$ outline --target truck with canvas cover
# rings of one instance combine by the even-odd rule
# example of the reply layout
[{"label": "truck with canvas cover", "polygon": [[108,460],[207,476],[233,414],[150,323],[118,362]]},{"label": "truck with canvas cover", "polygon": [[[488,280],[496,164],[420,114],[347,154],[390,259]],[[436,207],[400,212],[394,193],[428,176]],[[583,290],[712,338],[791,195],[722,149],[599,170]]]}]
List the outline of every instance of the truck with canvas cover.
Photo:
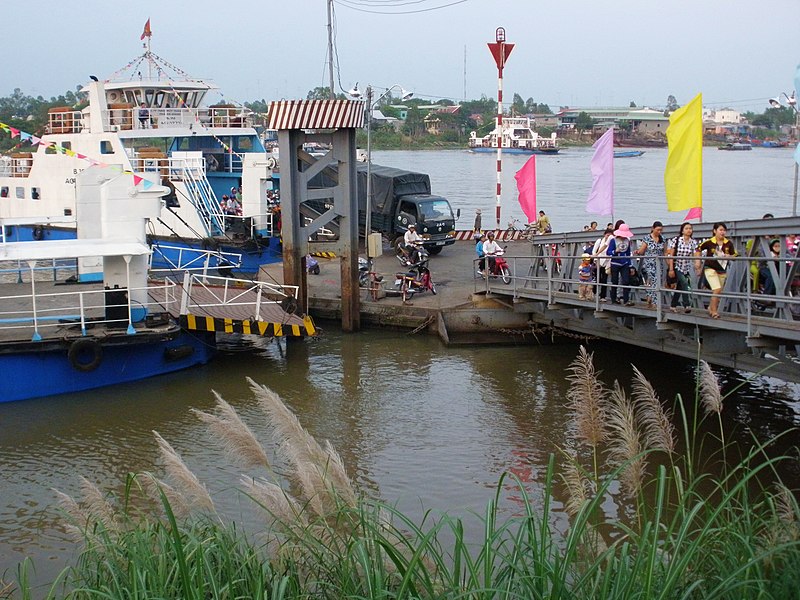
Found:
[{"label": "truck with canvas cover", "polygon": [[[444,197],[431,194],[430,177],[426,174],[372,164],[371,169],[371,229],[382,233],[394,241],[403,236],[410,224],[415,224],[417,233],[424,239],[423,244],[431,254],[437,254],[446,246],[455,243],[455,221],[460,215],[454,215],[449,201]],[[357,165],[359,212],[359,220],[362,225],[366,222],[367,196],[367,165]]]}]

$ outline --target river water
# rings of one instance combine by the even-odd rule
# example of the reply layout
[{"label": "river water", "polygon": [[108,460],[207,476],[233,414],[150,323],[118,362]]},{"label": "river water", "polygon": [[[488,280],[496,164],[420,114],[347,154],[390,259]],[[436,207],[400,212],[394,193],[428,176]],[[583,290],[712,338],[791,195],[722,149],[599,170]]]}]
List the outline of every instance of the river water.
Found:
[{"label": "river water", "polygon": [[[189,410],[213,408],[212,388],[238,409],[263,441],[270,438],[245,379],[249,377],[276,390],[315,437],[330,440],[341,454],[351,475],[362,488],[420,519],[426,509],[455,513],[482,512],[502,472],[514,471],[533,493],[540,487],[549,454],[571,445],[572,419],[565,405],[565,370],[578,351],[575,345],[533,346],[446,347],[435,338],[390,331],[366,331],[351,335],[340,334],[335,323],[323,323],[324,334],[317,339],[291,343],[265,342],[245,351],[230,348],[207,366],[146,381],[78,394],[0,405],[0,576],[27,555],[35,560],[38,581],[49,581],[76,552],[54,515],[55,488],[77,495],[80,475],[119,493],[128,471],[160,470],[152,429],[171,442],[216,497],[223,511],[236,513],[242,500],[233,490],[238,474]],[[791,211],[792,152],[772,150],[733,153],[706,151],[706,214],[709,219],[754,217],[771,210],[777,217]],[[732,391],[724,412],[726,436],[747,446],[754,435],[763,440],[791,429],[776,451],[789,451],[800,442],[800,387],[762,376],[746,382],[744,374],[719,370],[724,391]],[[440,152],[375,152],[376,163],[430,172],[434,191],[450,198],[471,225],[475,207],[493,215],[494,160],[491,156],[444,150]],[[568,150],[563,156],[538,158],[540,207],[550,214],[557,230],[578,229],[591,218],[581,210],[590,185],[588,149]],[[629,382],[633,363],[643,371],[664,399],[693,398],[692,362],[612,343],[598,343],[591,346],[605,382]],[[658,218],[677,223],[665,210],[661,185],[665,152],[650,149],[641,159],[617,159],[617,214],[637,226]],[[506,192],[511,199],[513,171],[524,163],[524,157],[508,157]],[[787,469],[789,483],[800,484],[800,473]],[[515,511],[513,492],[505,511]],[[509,202],[508,213],[521,215]]]}]

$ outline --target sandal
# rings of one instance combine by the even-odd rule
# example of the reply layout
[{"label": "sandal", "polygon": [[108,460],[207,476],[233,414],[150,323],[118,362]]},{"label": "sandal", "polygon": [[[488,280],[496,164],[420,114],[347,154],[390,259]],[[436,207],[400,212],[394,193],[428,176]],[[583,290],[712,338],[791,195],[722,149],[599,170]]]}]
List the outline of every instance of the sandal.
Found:
[{"label": "sandal", "polygon": [[715,319],[719,319],[720,317],[719,313],[714,313],[710,312],[709,314],[711,318]]}]

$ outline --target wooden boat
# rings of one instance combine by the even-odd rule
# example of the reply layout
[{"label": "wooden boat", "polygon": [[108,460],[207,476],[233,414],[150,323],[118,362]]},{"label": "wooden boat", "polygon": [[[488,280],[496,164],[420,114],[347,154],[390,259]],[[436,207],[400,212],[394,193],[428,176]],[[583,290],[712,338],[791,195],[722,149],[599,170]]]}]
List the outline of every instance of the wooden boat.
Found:
[{"label": "wooden boat", "polygon": [[638,157],[644,154],[646,151],[638,150],[621,150],[619,151],[614,151],[614,158]]}]

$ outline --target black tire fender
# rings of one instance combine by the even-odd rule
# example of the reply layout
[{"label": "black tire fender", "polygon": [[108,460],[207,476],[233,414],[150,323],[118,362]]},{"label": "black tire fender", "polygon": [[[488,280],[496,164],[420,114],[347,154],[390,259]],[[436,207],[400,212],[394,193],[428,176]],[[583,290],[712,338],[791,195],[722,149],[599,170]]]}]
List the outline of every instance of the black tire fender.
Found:
[{"label": "black tire fender", "polygon": [[67,356],[72,367],[78,371],[83,372],[91,372],[98,368],[102,361],[103,351],[101,344],[96,339],[85,337],[75,341],[70,345]]},{"label": "black tire fender", "polygon": [[44,239],[44,228],[40,225],[35,226],[32,231],[32,236],[33,240],[39,241]]}]

